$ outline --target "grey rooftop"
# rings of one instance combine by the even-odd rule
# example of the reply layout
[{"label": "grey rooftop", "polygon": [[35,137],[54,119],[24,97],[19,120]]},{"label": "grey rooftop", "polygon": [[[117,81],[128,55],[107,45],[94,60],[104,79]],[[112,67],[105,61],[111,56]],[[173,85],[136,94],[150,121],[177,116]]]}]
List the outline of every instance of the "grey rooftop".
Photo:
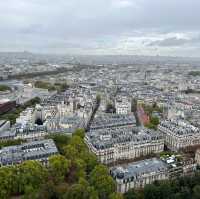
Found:
[{"label": "grey rooftop", "polygon": [[131,125],[136,125],[136,121],[134,115],[132,114],[122,115],[124,114],[104,114],[100,115],[95,118],[94,119],[90,127],[90,129],[95,129],[108,128],[120,126]]},{"label": "grey rooftop", "polygon": [[183,136],[187,135],[187,136],[196,134],[199,135],[200,135],[200,132],[198,128],[193,126],[193,125],[190,124],[181,120],[164,120],[166,121],[162,121],[159,126],[162,131],[163,128],[170,131],[171,132],[175,135],[179,136]]},{"label": "grey rooftop", "polygon": [[134,128],[126,127],[121,127],[119,128],[112,128],[108,129],[98,130],[91,131],[87,133],[86,137],[91,144],[97,149],[103,149],[107,148],[114,147],[115,144],[132,143],[132,144],[137,145],[143,144],[157,140],[159,140],[163,139],[162,135],[158,132],[150,129],[144,128],[132,127]]},{"label": "grey rooftop", "polygon": [[5,147],[0,150],[0,165],[8,165],[20,163],[26,160],[30,160],[45,159],[49,157],[51,155],[58,153],[57,147],[52,139],[46,139],[48,140],[35,141],[18,145],[13,146]]},{"label": "grey rooftop", "polygon": [[165,164],[162,160],[155,158],[151,158],[153,159],[149,159],[136,162],[128,164],[129,165],[115,167],[111,168],[111,175],[116,179],[130,179],[131,181],[136,179],[141,178],[146,174],[157,173],[164,172],[168,170],[168,167],[166,163]]}]

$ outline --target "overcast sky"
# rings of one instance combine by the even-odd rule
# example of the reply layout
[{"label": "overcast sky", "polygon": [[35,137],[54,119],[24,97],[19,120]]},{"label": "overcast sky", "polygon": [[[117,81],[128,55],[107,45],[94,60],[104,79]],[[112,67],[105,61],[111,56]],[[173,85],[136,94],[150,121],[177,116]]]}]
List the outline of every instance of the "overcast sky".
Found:
[{"label": "overcast sky", "polygon": [[146,55],[194,56],[200,57],[200,0],[0,0],[0,51],[28,51],[46,53],[95,54],[123,54]]}]

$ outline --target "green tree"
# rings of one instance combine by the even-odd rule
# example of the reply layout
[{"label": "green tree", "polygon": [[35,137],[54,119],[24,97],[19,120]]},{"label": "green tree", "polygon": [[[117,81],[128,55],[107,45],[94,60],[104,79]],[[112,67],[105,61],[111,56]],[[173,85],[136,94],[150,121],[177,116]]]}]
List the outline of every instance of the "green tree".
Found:
[{"label": "green tree", "polygon": [[38,190],[36,190],[30,185],[26,186],[25,187],[25,192],[22,198],[23,199],[38,199]]},{"label": "green tree", "polygon": [[48,139],[53,139],[58,149],[61,154],[64,154],[64,147],[66,147],[68,145],[71,138],[69,136],[61,134],[52,134],[54,135],[49,135],[45,137]]},{"label": "green tree", "polygon": [[36,81],[34,85],[36,88],[47,89],[50,91],[56,90],[55,86],[48,82],[40,81]]},{"label": "green tree", "polygon": [[157,117],[150,117],[150,121],[153,125],[157,126],[159,123],[159,118]]},{"label": "green tree", "polygon": [[83,139],[85,135],[85,130],[83,129],[77,129],[73,134],[73,136],[78,136]]},{"label": "green tree", "polygon": [[158,188],[159,197],[162,199],[171,199],[173,194],[173,191],[169,182],[167,181],[162,181],[164,182],[160,182]]},{"label": "green tree", "polygon": [[109,199],[123,199],[123,195],[119,193],[112,193],[111,195],[110,193]]},{"label": "green tree", "polygon": [[64,197],[64,199],[87,199],[89,198],[89,194],[86,187],[84,185],[80,184],[75,184],[73,185],[72,185],[67,193]]},{"label": "green tree", "polygon": [[93,170],[90,175],[90,184],[94,186],[94,188],[98,191],[99,197],[101,199],[108,198],[111,193],[115,192],[116,186],[115,182],[109,174],[108,170],[105,166],[101,165],[97,165]]},{"label": "green tree", "polygon": [[17,171],[20,174],[16,177],[18,177],[18,187],[19,193],[24,193],[25,191],[26,186],[29,186],[33,188],[34,190],[39,188],[42,183],[46,182],[47,178],[47,169],[41,165],[42,164],[36,161],[27,161],[18,166]]},{"label": "green tree", "polygon": [[83,155],[81,155],[83,158],[86,164],[86,172],[89,173],[93,170],[98,163],[97,160],[96,156],[92,153],[88,151],[85,152],[81,154]]},{"label": "green tree", "polygon": [[0,85],[0,91],[11,91],[11,88],[9,86],[5,85]]},{"label": "green tree", "polygon": [[152,184],[148,185],[146,185],[144,189],[144,199],[158,199],[159,197],[158,187],[156,185]]},{"label": "green tree", "polygon": [[101,99],[101,95],[99,94],[96,95],[96,100],[97,104],[100,104]]},{"label": "green tree", "polygon": [[[38,199],[57,199],[61,198],[58,192],[57,191],[55,184],[52,180],[49,180],[47,181],[40,186],[40,189],[38,195]],[[69,187],[65,186],[66,191],[69,189],[67,188]]]},{"label": "green tree", "polygon": [[79,178],[85,178],[86,176],[86,164],[84,160],[80,159],[76,159],[74,162],[75,169],[76,169],[75,177],[78,181]]},{"label": "green tree", "polygon": [[70,161],[65,158],[64,156],[60,155],[55,155],[57,156],[53,156],[49,158],[49,170],[51,175],[54,179],[54,182],[57,183],[62,182],[67,174],[68,174],[70,166]]},{"label": "green tree", "polygon": [[63,198],[66,199],[98,199],[98,195],[96,191],[95,191],[93,187],[91,187],[87,181],[85,179],[81,178],[80,178],[78,183],[71,186],[67,193],[65,194]]},{"label": "green tree", "polygon": [[154,124],[150,123],[149,123],[144,126],[147,128],[152,129],[156,129],[156,126]]},{"label": "green tree", "polygon": [[178,199],[176,198],[185,199],[191,199],[192,194],[191,194],[189,189],[187,188],[189,187],[184,187],[178,192],[180,193],[175,194],[175,198]]},{"label": "green tree", "polygon": [[200,185],[196,185],[193,189],[193,199],[200,199]]},{"label": "green tree", "polygon": [[129,191],[124,194],[124,199],[139,199],[138,193],[133,190],[135,189],[130,189]]},{"label": "green tree", "polygon": [[70,160],[74,161],[75,159],[76,158],[80,156],[78,155],[80,155],[78,151],[75,147],[71,145],[68,145],[63,148],[63,149],[65,157]]},{"label": "green tree", "polygon": [[0,149],[3,147],[16,145],[23,144],[21,143],[25,142],[25,140],[19,139],[15,140],[11,140],[1,141],[0,144]]},{"label": "green tree", "polygon": [[89,199],[98,199],[98,192],[93,188],[95,187],[90,186],[88,181],[86,179],[82,178],[79,179],[79,184],[83,185],[87,191],[89,196]]},{"label": "green tree", "polygon": [[5,199],[9,198],[9,197],[13,190],[12,184],[13,180],[13,169],[12,167],[8,168],[10,167],[2,167],[4,168],[0,168],[0,197],[1,199]]},{"label": "green tree", "polygon": [[77,183],[80,178],[86,178],[86,162],[85,164],[84,160],[80,159],[76,158],[78,159],[74,159],[71,164],[70,171],[67,177],[67,182],[71,183],[69,184]]},{"label": "green tree", "polygon": [[79,153],[86,150],[86,146],[82,138],[78,136],[76,136],[76,135],[72,137],[69,143],[70,145],[74,147],[74,148],[78,150]]},{"label": "green tree", "polygon": [[200,76],[200,71],[190,71],[188,74],[192,76]]}]

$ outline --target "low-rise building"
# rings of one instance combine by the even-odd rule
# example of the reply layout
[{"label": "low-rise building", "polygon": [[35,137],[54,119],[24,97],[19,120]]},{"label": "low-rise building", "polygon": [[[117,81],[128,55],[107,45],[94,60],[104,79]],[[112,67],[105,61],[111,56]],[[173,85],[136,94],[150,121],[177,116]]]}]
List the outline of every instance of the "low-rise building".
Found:
[{"label": "low-rise building", "polygon": [[30,160],[36,160],[42,162],[43,164],[47,164],[48,162],[48,158],[53,155],[57,154],[58,152],[57,148],[53,140],[49,139],[47,140],[35,141],[18,145],[5,147],[0,150],[0,167],[3,166],[8,166],[22,163],[23,161]]}]

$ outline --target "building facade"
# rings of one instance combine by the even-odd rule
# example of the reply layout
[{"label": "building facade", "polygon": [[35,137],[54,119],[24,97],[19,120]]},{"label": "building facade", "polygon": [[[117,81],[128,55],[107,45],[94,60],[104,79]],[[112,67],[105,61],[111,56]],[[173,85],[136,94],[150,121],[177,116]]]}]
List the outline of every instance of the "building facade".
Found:
[{"label": "building facade", "polygon": [[117,184],[117,191],[121,193],[124,193],[133,188],[143,188],[146,184],[150,184],[157,180],[163,180],[168,179],[168,166],[162,161],[158,159],[154,158],[150,159],[149,159],[132,163],[125,166],[113,167],[110,171],[111,176],[114,178]]},{"label": "building facade", "polygon": [[139,129],[137,128],[121,127],[121,128],[98,130],[88,132],[85,137],[85,141],[91,151],[96,154],[97,157],[100,162],[106,164],[112,163],[119,160],[123,160],[134,159],[140,157],[162,152],[164,149],[164,140],[162,136],[158,132],[144,128]]},{"label": "building facade", "polygon": [[200,144],[200,132],[198,128],[191,125],[181,120],[165,120],[160,123],[158,127],[159,131],[162,133],[165,139],[165,143],[166,145],[170,150],[177,151],[184,148],[196,146]]},{"label": "building facade", "polygon": [[115,105],[116,113],[119,114],[127,114],[131,113],[131,101],[126,98],[128,97],[118,97],[115,101]]},{"label": "building facade", "polygon": [[119,166],[110,168],[110,173],[112,177],[113,177],[117,184],[117,191],[123,193],[127,192],[128,190],[133,188],[136,189],[143,188],[146,184],[151,184],[156,181],[170,179],[175,179],[182,176],[186,176],[194,174],[194,171],[196,171],[196,164],[193,159],[187,159],[187,161],[184,160],[180,161],[175,160],[172,156],[167,159],[160,159],[156,158],[148,159],[131,163],[124,166]]}]

